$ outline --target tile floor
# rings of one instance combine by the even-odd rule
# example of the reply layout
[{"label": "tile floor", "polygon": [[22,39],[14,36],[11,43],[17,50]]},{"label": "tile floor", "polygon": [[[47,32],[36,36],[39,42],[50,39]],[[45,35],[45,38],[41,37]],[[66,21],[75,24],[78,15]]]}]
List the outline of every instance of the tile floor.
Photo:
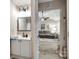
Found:
[{"label": "tile floor", "polygon": [[40,59],[64,59],[62,58],[56,54],[40,54]]}]

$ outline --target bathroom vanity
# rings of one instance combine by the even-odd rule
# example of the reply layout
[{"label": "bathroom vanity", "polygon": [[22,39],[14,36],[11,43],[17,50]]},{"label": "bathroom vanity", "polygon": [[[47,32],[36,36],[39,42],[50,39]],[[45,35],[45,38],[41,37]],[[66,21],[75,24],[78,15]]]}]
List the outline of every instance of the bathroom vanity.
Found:
[{"label": "bathroom vanity", "polygon": [[18,38],[12,39],[11,37],[11,55],[14,55],[22,57],[30,58],[31,56],[31,42],[29,38]]}]

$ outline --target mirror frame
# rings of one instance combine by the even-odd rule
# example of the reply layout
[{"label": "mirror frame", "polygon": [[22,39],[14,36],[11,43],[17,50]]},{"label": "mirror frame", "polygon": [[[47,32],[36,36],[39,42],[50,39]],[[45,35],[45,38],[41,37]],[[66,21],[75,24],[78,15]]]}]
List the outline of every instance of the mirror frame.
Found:
[{"label": "mirror frame", "polygon": [[[31,31],[31,21],[31,17],[18,17],[17,20],[17,31]],[[30,19],[30,30],[25,29],[27,30],[21,30],[19,29],[20,25],[19,27],[19,20],[22,18],[30,18],[29,21]],[[25,19],[27,20],[29,19]]]}]

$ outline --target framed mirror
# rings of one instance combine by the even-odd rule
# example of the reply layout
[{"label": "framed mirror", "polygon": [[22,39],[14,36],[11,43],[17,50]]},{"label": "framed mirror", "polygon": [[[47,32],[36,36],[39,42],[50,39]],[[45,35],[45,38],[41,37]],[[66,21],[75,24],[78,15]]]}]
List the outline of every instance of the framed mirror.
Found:
[{"label": "framed mirror", "polygon": [[30,31],[31,29],[31,17],[19,17],[17,20],[17,30],[20,31]]}]

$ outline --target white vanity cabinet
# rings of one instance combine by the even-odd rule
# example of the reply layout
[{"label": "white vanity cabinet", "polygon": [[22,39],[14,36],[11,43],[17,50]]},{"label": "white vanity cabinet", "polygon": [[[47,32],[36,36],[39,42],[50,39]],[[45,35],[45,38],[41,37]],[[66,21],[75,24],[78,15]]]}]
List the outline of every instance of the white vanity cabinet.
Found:
[{"label": "white vanity cabinet", "polygon": [[24,56],[31,57],[31,44],[30,40],[22,40],[21,43],[21,56],[23,56],[26,57]]},{"label": "white vanity cabinet", "polygon": [[11,42],[11,54],[18,55],[20,55],[20,44],[19,40],[12,39]]},{"label": "white vanity cabinet", "polygon": [[24,57],[31,57],[31,41],[29,40],[16,39],[12,39],[11,42],[11,54]]}]

